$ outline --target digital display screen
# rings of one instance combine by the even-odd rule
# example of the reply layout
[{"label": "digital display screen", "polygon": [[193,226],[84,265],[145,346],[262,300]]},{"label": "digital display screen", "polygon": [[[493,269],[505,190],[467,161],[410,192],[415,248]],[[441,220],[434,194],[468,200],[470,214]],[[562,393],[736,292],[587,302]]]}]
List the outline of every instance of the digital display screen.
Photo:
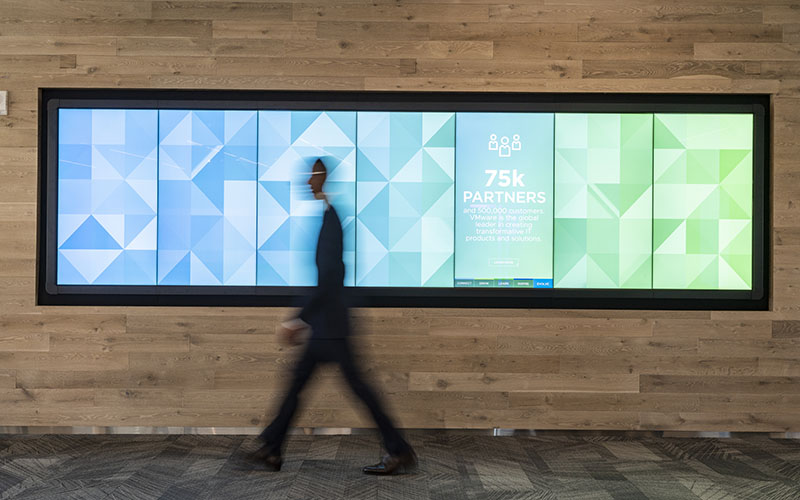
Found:
[{"label": "digital display screen", "polygon": [[329,170],[325,189],[342,222],[347,287],[692,290],[750,290],[753,286],[753,115],[748,113],[608,113],[163,109],[95,109],[62,107],[58,110],[56,285],[244,286],[294,287],[315,285],[314,255],[324,204],[312,197],[306,183],[314,160],[321,158]]}]

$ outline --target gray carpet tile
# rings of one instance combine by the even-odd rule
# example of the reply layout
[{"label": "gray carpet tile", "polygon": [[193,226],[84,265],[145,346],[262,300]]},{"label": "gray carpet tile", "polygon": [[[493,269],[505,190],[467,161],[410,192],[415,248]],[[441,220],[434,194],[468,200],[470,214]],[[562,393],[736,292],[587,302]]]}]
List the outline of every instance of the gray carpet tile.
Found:
[{"label": "gray carpet tile", "polygon": [[793,499],[800,499],[800,440],[773,440],[760,435],[744,438],[718,439],[689,439],[582,434],[495,437],[471,432],[412,431],[407,435],[420,457],[417,471],[388,478],[361,474],[361,466],[378,462],[382,452],[376,435],[370,433],[340,436],[290,435],[281,472],[272,472],[247,458],[260,444],[253,436],[157,435],[153,436],[85,435],[0,436],[0,500],[38,499],[193,500],[241,499],[458,500],[585,499],[633,500],[640,499]]}]

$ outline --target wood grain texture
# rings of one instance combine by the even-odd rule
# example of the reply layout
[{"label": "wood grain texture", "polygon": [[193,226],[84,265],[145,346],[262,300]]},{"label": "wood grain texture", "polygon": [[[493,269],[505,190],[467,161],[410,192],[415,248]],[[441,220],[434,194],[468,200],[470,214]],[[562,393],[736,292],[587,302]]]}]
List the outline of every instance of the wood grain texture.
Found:
[{"label": "wood grain texture", "polygon": [[[394,308],[355,310],[356,348],[365,358],[362,368],[404,427],[421,427],[749,431],[800,432],[800,205],[800,9],[790,1],[717,0],[672,2],[591,0],[510,2],[495,0],[350,0],[342,1],[136,0],[4,0],[0,20],[0,89],[9,91],[9,114],[0,121],[0,425],[263,426],[274,410],[299,351],[276,344],[273,332],[292,309],[207,308],[43,307],[35,306],[38,87],[129,88],[601,92],[668,93],[772,93],[772,303],[770,311],[511,310]],[[314,374],[297,426],[362,427],[372,425],[333,367],[324,367]]]}]

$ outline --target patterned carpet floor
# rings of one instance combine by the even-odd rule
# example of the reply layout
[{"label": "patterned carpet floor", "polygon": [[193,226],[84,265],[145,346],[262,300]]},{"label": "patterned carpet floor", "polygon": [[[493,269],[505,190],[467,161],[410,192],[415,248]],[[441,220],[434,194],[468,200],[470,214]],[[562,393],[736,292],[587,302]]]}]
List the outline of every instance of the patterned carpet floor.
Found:
[{"label": "patterned carpet floor", "polygon": [[281,472],[270,472],[248,461],[246,455],[259,446],[254,436],[162,435],[78,435],[0,436],[0,500],[7,499],[360,499],[616,499],[722,499],[795,500],[800,498],[800,441],[770,439],[764,436],[721,439],[576,435],[494,437],[470,432],[414,431],[407,434],[421,459],[417,472],[393,477],[364,476],[360,466],[377,462],[381,452],[376,434],[325,436],[291,435]]}]

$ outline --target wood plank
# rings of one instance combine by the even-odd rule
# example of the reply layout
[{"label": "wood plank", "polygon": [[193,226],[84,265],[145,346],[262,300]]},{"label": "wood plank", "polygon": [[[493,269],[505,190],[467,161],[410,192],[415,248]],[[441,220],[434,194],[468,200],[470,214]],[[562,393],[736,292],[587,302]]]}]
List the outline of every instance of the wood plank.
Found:
[{"label": "wood plank", "polygon": [[763,8],[763,23],[788,24],[796,24],[800,23],[800,14],[794,5],[765,5]]},{"label": "wood plank", "polygon": [[35,289],[35,279],[32,277],[6,277],[0,276],[0,307],[0,312],[15,312],[28,311],[33,310],[35,294],[31,291]]},{"label": "wood plank", "polygon": [[800,394],[800,377],[754,376],[699,376],[677,375],[644,375],[640,376],[640,389],[642,393],[666,392],[671,393],[700,393],[769,394]]},{"label": "wood plank", "polygon": [[794,320],[782,320],[778,321],[772,321],[772,330],[771,328],[772,337],[777,339],[784,338],[800,338],[800,321]]},{"label": "wood plank", "polygon": [[635,430],[639,428],[639,416],[638,412],[566,411],[508,410],[446,410],[444,416],[445,425],[450,428],[469,428],[484,429],[488,426],[495,426],[501,428],[535,429],[540,430],[576,429],[611,430]]},{"label": "wood plank", "polygon": [[196,334],[189,334],[189,345],[192,350],[197,349],[214,351],[215,352],[234,351],[251,353],[256,352],[275,353],[287,349],[278,343],[273,335],[245,334],[223,334],[200,333]]},{"label": "wood plank", "polygon": [[800,340],[792,338],[781,339],[770,340],[750,339],[731,340],[727,339],[702,339],[698,341],[698,353],[702,355],[729,356],[747,356],[770,357],[795,356],[800,355]]},{"label": "wood plank", "polygon": [[212,20],[212,38],[217,39],[246,39],[250,41],[257,39],[296,40],[311,40],[318,37],[318,23],[312,22],[279,22],[258,19],[254,20]]},{"label": "wood plank", "polygon": [[514,392],[508,394],[510,408],[544,408],[562,411],[633,411],[656,412],[705,412],[709,413],[736,412],[746,412],[756,408],[765,411],[769,409],[796,410],[800,408],[800,396],[777,394],[724,394],[656,393],[596,393],[592,392],[548,393]]},{"label": "wood plank", "polygon": [[212,40],[208,37],[171,37],[167,38],[155,36],[149,37],[129,36],[117,38],[116,54],[120,56],[158,56],[167,53],[174,57],[181,56],[206,56],[212,54]]},{"label": "wood plank", "polygon": [[651,337],[653,333],[653,322],[642,318],[634,319],[594,319],[528,318],[508,318],[485,316],[481,318],[443,318],[430,320],[430,334],[437,336],[475,336],[483,333],[509,335],[523,334],[533,337],[546,337],[550,340],[564,338],[583,337],[600,338],[605,336],[624,337]]},{"label": "wood plank", "polygon": [[672,43],[638,42],[619,43],[613,42],[551,42],[547,43],[516,41],[499,41],[494,43],[494,59],[524,59],[532,56],[538,59],[571,60],[626,60],[671,61],[681,58],[691,58],[693,53],[693,45],[689,43]]},{"label": "wood plank", "polygon": [[34,37],[26,36],[2,36],[0,46],[0,54],[21,55],[43,55],[66,54],[101,55],[114,55],[117,50],[117,39],[113,37],[85,36]]},{"label": "wood plank", "polygon": [[266,74],[273,76],[316,76],[325,77],[346,76],[350,77],[359,76],[398,76],[413,73],[415,69],[414,59],[402,58],[393,59],[385,58],[344,59],[332,58],[302,58],[260,57],[243,58],[231,57],[216,57],[216,73],[233,76],[262,76]]},{"label": "wood plank", "polygon": [[762,11],[760,7],[717,4],[683,4],[679,3],[659,4],[639,4],[608,2],[594,2],[590,5],[561,4],[563,3],[541,5],[517,4],[495,5],[489,7],[489,17],[494,22],[512,23],[521,22],[554,23],[618,23],[622,20],[627,23],[687,23],[720,24],[749,23],[758,24],[762,23]]},{"label": "wood plank", "polygon": [[36,72],[43,73],[60,70],[60,57],[56,55],[22,55],[14,54],[12,55],[0,55],[0,67],[2,67],[4,73],[27,73]]},{"label": "wood plank", "polygon": [[86,406],[92,406],[94,403],[94,391],[90,389],[14,389],[0,389],[0,404],[3,404],[4,408],[35,407],[40,408],[45,405],[51,405],[68,404]]},{"label": "wood plank", "polygon": [[711,375],[751,375],[759,373],[759,357],[720,357],[687,355],[673,356],[646,355],[636,356],[617,355],[612,358],[580,355],[561,355],[560,360],[559,372],[573,374],[636,374]]},{"label": "wood plank", "polygon": [[444,19],[458,19],[463,22],[474,22],[489,21],[489,7],[485,5],[450,5],[419,3],[413,3],[397,5],[373,3],[361,4],[331,4],[323,2],[319,3],[293,3],[292,20],[297,21],[361,21],[384,22],[434,22]]},{"label": "wood plank", "polygon": [[18,351],[0,353],[0,362],[5,368],[21,370],[34,370],[47,369],[67,372],[71,371],[92,372],[97,376],[102,376],[102,372],[127,369],[129,365],[127,353],[117,353],[57,352],[23,352]]},{"label": "wood plank", "polygon": [[134,408],[182,408],[183,390],[178,388],[166,389],[154,389],[150,388],[138,389],[125,388],[123,389],[95,389],[94,394],[95,406],[116,407],[127,409]]},{"label": "wood plank", "polygon": [[437,91],[508,91],[531,92],[595,92],[666,93],[687,92],[708,94],[721,93],[777,93],[780,88],[780,82],[771,80],[753,80],[749,79],[733,80],[717,78],[679,79],[664,80],[657,79],[533,79],[446,77],[427,78],[421,77],[405,77],[401,79],[394,78],[366,77],[364,81],[365,90],[414,90]]},{"label": "wood plank", "polygon": [[[270,371],[259,370],[253,371],[248,371],[224,369],[217,369],[214,373],[213,389],[237,389],[285,390],[291,380],[292,374],[290,370]],[[409,376],[407,372],[387,372],[383,371],[373,374],[370,378],[371,385],[379,392],[404,392],[409,390],[408,385]],[[315,371],[309,382],[309,390],[315,384],[336,382],[340,383],[342,376],[339,372],[327,366]]]},{"label": "wood plank", "polygon": [[67,2],[44,0],[3,0],[3,9],[0,13],[0,21],[8,21],[15,22],[31,20],[36,21],[66,19],[147,19],[151,17],[151,8],[149,2],[131,2],[123,0],[75,0]]},{"label": "wood plank", "polygon": [[156,19],[200,20],[251,20],[256,19],[268,21],[290,21],[292,16],[292,7],[291,3],[281,2],[268,3],[258,2],[232,1],[171,1],[155,1],[151,2],[152,13],[151,18]]},{"label": "wood plank", "polygon": [[422,77],[443,77],[464,76],[468,77],[519,78],[527,77],[540,78],[580,78],[582,73],[582,63],[578,61],[563,60],[545,61],[482,61],[427,59],[417,59],[416,74]]},{"label": "wood plank", "polygon": [[252,310],[236,314],[234,319],[225,314],[216,314],[197,316],[190,313],[178,314],[173,310],[167,309],[159,315],[131,313],[127,315],[126,326],[127,333],[155,335],[160,332],[167,331],[184,334],[216,334],[220,335],[235,334],[259,335],[271,338],[284,317],[263,311]]},{"label": "wood plank", "polygon": [[786,27],[778,24],[752,24],[744,23],[722,24],[678,22],[674,23],[661,22],[653,23],[629,23],[625,22],[609,23],[592,22],[578,25],[577,30],[578,41],[607,42],[746,42],[775,42],[790,41],[785,39]]},{"label": "wood plank", "polygon": [[364,22],[343,20],[345,21],[321,21],[314,23],[309,21],[302,24],[312,24],[316,26],[314,37],[320,40],[341,39],[365,41],[423,41],[432,39],[441,40],[459,40],[459,38],[446,36],[431,36],[430,23],[424,23],[403,21],[397,22]]},{"label": "wood plank", "polygon": [[667,413],[641,412],[641,429],[648,430],[706,431],[712,429],[734,432],[740,431],[747,432],[797,432],[800,428],[795,413],[782,413],[773,411],[768,413],[754,412],[728,413]]},{"label": "wood plank", "polygon": [[585,391],[600,392],[638,392],[639,382],[639,375],[601,375],[541,374],[495,373],[455,372],[410,372],[409,377],[409,390],[416,391],[495,391],[510,392],[514,391],[559,392]]},{"label": "wood plank", "polygon": [[216,70],[215,59],[208,57],[184,57],[176,58],[169,56],[148,56],[130,57],[78,55],[76,62],[76,73],[90,74],[94,76],[108,75],[108,76],[131,75],[138,76],[158,74],[176,74],[180,75],[195,74],[214,74]]},{"label": "wood plank", "polygon": [[800,227],[775,227],[773,233],[773,244],[778,246],[789,245],[797,247],[800,246]]},{"label": "wood plank", "polygon": [[764,357],[758,359],[758,374],[768,376],[785,376],[796,377],[800,376],[800,365],[796,358],[778,358]]},{"label": "wood plank", "polygon": [[739,61],[800,61],[800,44],[776,43],[695,43],[694,48],[694,57],[698,60],[711,60],[724,61],[728,60]]},{"label": "wood plank", "polygon": [[501,353],[524,353],[528,354],[602,356],[637,355],[689,355],[697,353],[697,340],[692,338],[651,338],[602,336],[598,338],[565,339],[535,338],[502,335],[497,338],[497,351]]},{"label": "wood plank", "polygon": [[149,80],[154,87],[179,88],[211,88],[234,89],[281,90],[364,90],[364,77],[299,76],[215,76],[153,75]]},{"label": "wood plank", "polygon": [[[496,42],[505,41],[538,42],[538,43],[558,41],[578,41],[578,31],[575,22],[555,23],[546,22],[542,23],[534,22],[530,23],[516,22],[510,23],[482,22],[445,22],[448,20],[439,20],[440,22],[431,23],[429,27],[430,37],[434,39],[451,40],[484,40]],[[528,61],[532,58],[525,58],[520,61]]]},{"label": "wood plank", "polygon": [[692,337],[708,339],[753,338],[771,338],[773,326],[771,320],[711,320],[707,321],[656,319],[653,324],[653,336],[658,337]]},{"label": "wood plank", "polygon": [[171,352],[183,350],[189,350],[190,346],[189,336],[185,334],[169,332],[151,335],[147,334],[107,333],[99,332],[91,334],[83,333],[65,333],[50,333],[50,349],[54,352],[118,352],[122,353],[135,352],[155,352],[162,351]]},{"label": "wood plank", "polygon": [[102,376],[98,377],[97,371],[89,370],[51,370],[44,367],[33,369],[22,369],[16,371],[16,387],[27,389],[85,389],[94,388],[125,387],[129,386],[129,372],[125,370],[102,370]]},{"label": "wood plank", "polygon": [[195,350],[190,351],[162,352],[132,352],[128,354],[131,369],[143,371],[152,370],[174,370],[179,371],[195,369],[212,369],[223,368],[250,373],[260,370],[288,369],[292,366],[297,353],[278,354],[253,352],[223,352]]},{"label": "wood plank", "polygon": [[507,355],[461,353],[455,356],[443,356],[439,354],[420,354],[402,355],[384,353],[380,355],[361,356],[362,369],[366,374],[375,371],[400,371],[405,370],[412,371],[425,370],[435,366],[443,370],[460,372],[471,371],[484,371],[518,373],[559,373],[561,364],[560,357],[554,356]]},{"label": "wood plank", "polygon": [[686,61],[682,60],[653,62],[649,61],[599,60],[584,60],[582,64],[582,77],[587,78],[660,78],[696,77],[751,78],[757,78],[761,71],[761,64],[753,62]]},{"label": "wood plank", "polygon": [[[122,37],[129,36],[140,36],[144,37],[153,36],[200,37],[211,36],[211,21],[136,19],[116,18],[106,19],[101,18],[61,17],[44,20],[40,14],[36,19],[28,20],[17,19],[0,21],[0,35],[5,36],[35,36],[39,37],[82,36],[89,32],[94,36]],[[51,1],[48,9],[53,6]]]},{"label": "wood plank", "polygon": [[0,221],[3,222],[18,222],[16,221],[34,220],[36,216],[36,203],[6,203],[0,202]]},{"label": "wood plank", "polygon": [[222,39],[214,41],[214,54],[219,56],[292,57],[365,59],[370,58],[403,58],[454,59],[491,59],[493,54],[493,43],[489,41],[363,41],[350,39],[313,41],[277,40]]},{"label": "wood plank", "polygon": [[43,333],[20,333],[16,334],[4,331],[0,335],[0,352],[17,352],[36,351],[43,352],[48,350],[49,346],[49,334]]},{"label": "wood plank", "polygon": [[16,371],[7,369],[0,369],[0,388],[5,389],[12,388],[16,388]]}]

